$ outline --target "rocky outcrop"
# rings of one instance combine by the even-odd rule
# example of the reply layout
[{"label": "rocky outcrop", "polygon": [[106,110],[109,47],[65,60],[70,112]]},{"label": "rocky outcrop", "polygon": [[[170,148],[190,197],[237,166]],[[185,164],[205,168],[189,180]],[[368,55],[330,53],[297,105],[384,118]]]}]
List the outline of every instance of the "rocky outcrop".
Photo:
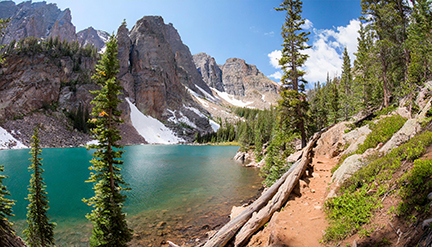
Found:
[{"label": "rocky outcrop", "polygon": [[322,134],[320,139],[317,142],[317,146],[314,150],[316,154],[320,156],[324,156],[328,158],[332,158],[340,154],[345,146],[346,140],[343,133],[347,128],[346,126],[349,122],[340,122],[330,129]]},{"label": "rocky outcrop", "polygon": [[90,45],[94,45],[98,50],[99,51],[103,51],[105,44],[108,40],[110,36],[107,32],[99,30],[95,30],[92,26],[88,28],[83,30],[77,33],[77,39],[81,46],[86,47],[84,46]]},{"label": "rocky outcrop", "polygon": [[221,92],[225,91],[222,81],[222,71],[219,66],[216,62],[214,58],[210,56],[205,53],[201,53],[194,55],[193,58],[195,64],[198,71],[202,77],[204,82],[210,87],[215,89]]},{"label": "rocky outcrop", "polygon": [[349,145],[342,153],[341,155],[347,155],[351,154],[357,150],[359,146],[363,144],[367,137],[372,131],[370,130],[369,125],[366,125],[359,128],[357,128],[343,135],[343,139],[345,140],[345,143]]},{"label": "rocky outcrop", "polygon": [[187,72],[187,78],[179,78],[182,80],[181,83],[196,92],[197,94],[205,96],[203,91],[211,95],[213,95],[209,87],[204,82],[202,77],[199,72],[198,72],[194,63],[193,57],[189,49],[182,41],[178,32],[170,22],[169,24],[164,26],[164,30],[165,36],[175,56],[176,62],[178,66]]},{"label": "rocky outcrop", "polygon": [[119,49],[120,69],[119,76],[126,94],[142,113],[168,122],[168,126],[180,134],[192,137],[198,131],[205,133],[212,131],[207,118],[210,114],[194,101],[186,88],[193,90],[197,94],[202,92],[193,89],[196,81],[193,80],[195,71],[189,69],[193,59],[187,47],[182,44],[177,32],[171,25],[166,25],[161,17],[153,16],[147,16],[138,21],[130,33],[124,24],[118,29],[117,36]]},{"label": "rocky outcrop", "polygon": [[41,38],[54,37],[58,36],[62,40],[76,40],[76,31],[74,26],[71,21],[71,13],[69,9],[61,11],[56,4],[48,4],[45,2],[39,2],[33,3],[30,1],[21,3],[17,5],[11,1],[6,1],[4,2],[0,2],[0,18],[4,19],[9,18],[11,19],[0,42],[2,44],[9,44],[13,39],[17,41],[27,37],[34,37]]},{"label": "rocky outcrop", "polygon": [[50,62],[49,58],[43,55],[38,55],[22,59],[18,56],[8,57],[7,62],[7,66],[1,68],[1,73],[4,75],[0,77],[0,119],[8,119],[25,115],[44,106],[50,105],[58,100],[60,91],[61,82],[66,80],[67,78],[63,68]]},{"label": "rocky outcrop", "polygon": [[257,91],[260,93],[267,93],[269,92],[277,94],[278,87],[276,83],[269,79],[260,72],[255,65],[250,65],[245,62],[245,60],[237,58],[229,58],[226,62],[222,67],[222,78],[224,86],[226,92],[233,95],[245,96],[252,95]]},{"label": "rocky outcrop", "polygon": [[[0,78],[0,119],[10,119],[19,117],[41,108],[45,108],[58,103],[63,107],[68,110],[76,109],[81,100],[85,98],[86,106],[90,101],[90,96],[84,96],[84,94],[89,94],[87,86],[80,85],[90,82],[90,76],[96,62],[95,58],[86,57],[82,57],[77,71],[74,71],[74,62],[71,57],[67,56],[59,58],[54,58],[47,54],[43,53],[37,54],[28,54],[20,55],[14,54],[6,57],[6,63],[0,67],[0,72],[2,75]],[[80,91],[87,92],[81,95]]]}]

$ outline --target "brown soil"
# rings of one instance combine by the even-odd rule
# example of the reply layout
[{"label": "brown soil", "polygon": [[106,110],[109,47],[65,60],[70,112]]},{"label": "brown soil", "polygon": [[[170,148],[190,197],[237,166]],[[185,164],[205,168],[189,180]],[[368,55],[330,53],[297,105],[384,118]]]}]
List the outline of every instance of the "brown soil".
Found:
[{"label": "brown soil", "polygon": [[[424,232],[421,228],[421,224],[424,219],[420,218],[415,222],[409,223],[405,218],[397,216],[394,209],[399,205],[400,201],[395,189],[395,183],[401,176],[412,168],[413,162],[404,162],[399,170],[394,174],[392,179],[389,183],[388,193],[381,199],[382,207],[376,211],[374,216],[369,224],[362,227],[370,233],[364,235],[357,233],[342,241],[334,242],[326,244],[320,243],[324,233],[328,225],[325,214],[322,208],[329,190],[329,184],[331,181],[331,168],[338,162],[339,156],[331,159],[322,156],[318,156],[313,159],[312,164],[314,168],[313,176],[307,178],[300,182],[300,196],[291,195],[285,207],[279,212],[275,213],[266,227],[252,237],[247,246],[254,247],[272,246],[277,247],[287,246],[292,247],[300,247],[306,246],[310,247],[319,246],[354,246],[358,247],[375,246],[416,246],[420,238]],[[421,159],[432,159],[432,146],[431,145]]]},{"label": "brown soil", "polygon": [[312,176],[303,179],[300,183],[300,196],[291,195],[286,205],[281,211],[274,214],[267,227],[253,237],[248,245],[253,247],[262,246],[291,246],[296,247],[311,246],[321,246],[320,241],[322,238],[323,232],[326,228],[328,224],[323,210],[323,206],[328,191],[327,187],[331,180],[331,169],[337,162],[337,158],[330,159],[323,156],[313,157],[312,164],[314,171]]}]

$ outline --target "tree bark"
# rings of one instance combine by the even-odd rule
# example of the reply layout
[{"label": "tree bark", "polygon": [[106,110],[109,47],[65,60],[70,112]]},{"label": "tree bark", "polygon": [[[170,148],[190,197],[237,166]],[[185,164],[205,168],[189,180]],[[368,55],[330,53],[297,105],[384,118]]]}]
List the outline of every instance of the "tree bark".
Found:
[{"label": "tree bark", "polygon": [[293,169],[291,169],[287,172],[275,183],[255,201],[245,209],[236,217],[229,222],[224,226],[213,236],[207,241],[204,247],[225,246],[228,242],[247,221],[251,218],[253,213],[261,209],[277,192],[279,188],[284,182]]},{"label": "tree bark", "polygon": [[283,184],[278,191],[273,197],[267,204],[264,208],[263,208],[248,221],[241,229],[238,233],[235,238],[235,247],[244,246],[252,235],[269,221],[275,211],[279,210],[287,201],[290,194],[294,187],[298,184],[299,180],[305,172],[307,165],[311,162],[312,158],[312,150],[320,136],[324,132],[330,128],[335,125],[333,125],[317,133],[314,136],[307,146],[303,151],[303,155],[298,166],[291,172],[285,180]]},{"label": "tree bark", "polygon": [[[245,243],[253,233],[254,233],[269,220],[273,213],[281,207],[286,201],[295,184],[298,183],[298,180],[304,172],[311,159],[311,152],[316,142],[322,134],[334,125],[332,125],[315,134],[313,138],[309,143],[306,149],[303,150],[302,158],[295,163],[283,176],[264,193],[253,203],[245,209],[236,217],[229,222],[224,226],[213,236],[207,241],[204,247],[221,247],[226,245],[236,234],[240,228],[242,228],[236,237],[236,246],[240,246],[237,242]],[[254,229],[246,230],[245,222],[248,225],[255,225]],[[256,222],[257,215],[263,215],[263,218],[258,218],[259,224],[248,222]],[[274,206],[269,210],[269,205],[274,205],[279,204],[275,208]],[[259,212],[256,216],[252,216],[255,212]],[[242,233],[246,232],[246,235],[241,235]]]}]

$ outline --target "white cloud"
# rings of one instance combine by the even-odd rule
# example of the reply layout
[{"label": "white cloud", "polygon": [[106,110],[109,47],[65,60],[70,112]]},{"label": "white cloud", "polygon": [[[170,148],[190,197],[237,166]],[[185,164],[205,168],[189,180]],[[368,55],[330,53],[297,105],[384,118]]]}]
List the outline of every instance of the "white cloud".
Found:
[{"label": "white cloud", "polygon": [[270,63],[274,68],[279,69],[282,67],[279,64],[279,60],[281,59],[282,55],[282,54],[280,50],[275,50],[273,51],[269,54],[268,55],[269,59],[270,57]]},{"label": "white cloud", "polygon": [[[313,37],[309,37],[313,42],[312,47],[304,52],[310,56],[305,63],[305,68],[306,72],[305,79],[311,83],[319,81],[324,82],[326,81],[327,73],[331,76],[341,75],[342,59],[342,52],[346,46],[350,57],[352,65],[355,58],[354,53],[357,52],[357,43],[358,31],[360,27],[360,20],[351,20],[347,26],[334,27],[333,29],[313,29]],[[278,61],[281,57],[281,50],[276,50],[267,55],[270,59],[270,64],[275,68],[279,69],[282,67],[278,65]],[[269,76],[275,78],[276,76],[279,71]]]},{"label": "white cloud", "polygon": [[267,33],[264,33],[265,36],[272,36],[273,37],[275,33],[273,32],[275,31],[271,31]]},{"label": "white cloud", "polygon": [[306,19],[305,18],[305,22],[302,26],[301,24],[301,28],[307,30],[313,27],[313,24],[310,20]]},{"label": "white cloud", "polygon": [[282,77],[282,72],[280,71],[276,71],[276,72],[268,76],[269,77],[273,78],[277,80],[280,80]]}]

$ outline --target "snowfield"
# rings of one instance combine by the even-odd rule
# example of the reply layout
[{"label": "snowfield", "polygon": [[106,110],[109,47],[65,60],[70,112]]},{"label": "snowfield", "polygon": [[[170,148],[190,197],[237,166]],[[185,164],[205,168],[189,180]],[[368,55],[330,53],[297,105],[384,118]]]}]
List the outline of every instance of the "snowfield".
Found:
[{"label": "snowfield", "polygon": [[220,127],[220,125],[214,121],[210,119],[209,122],[211,126],[215,133],[216,132],[217,132]]},{"label": "snowfield", "polygon": [[0,150],[7,149],[20,149],[29,148],[23,144],[12,136],[11,134],[7,132],[4,128],[0,127]]},{"label": "snowfield", "polygon": [[244,102],[240,100],[235,99],[234,96],[229,94],[225,92],[221,92],[217,90],[214,88],[211,89],[218,93],[219,98],[220,97],[229,103],[235,106],[240,107],[246,107],[251,104],[254,102],[252,101],[248,102]]},{"label": "snowfield", "polygon": [[179,110],[179,115],[181,115],[181,117],[179,118],[177,118],[175,112],[177,112],[176,110],[174,111],[168,109],[168,111],[174,116],[172,116],[167,120],[169,121],[178,124],[178,123],[182,123],[187,125],[193,128],[197,128],[197,126],[191,121],[180,111]]},{"label": "snowfield", "polygon": [[175,144],[180,142],[184,142],[184,140],[178,137],[168,128],[162,123],[158,120],[149,116],[147,116],[140,112],[136,106],[130,102],[129,98],[125,98],[131,109],[131,121],[133,126],[137,131],[148,143],[157,144]]}]

